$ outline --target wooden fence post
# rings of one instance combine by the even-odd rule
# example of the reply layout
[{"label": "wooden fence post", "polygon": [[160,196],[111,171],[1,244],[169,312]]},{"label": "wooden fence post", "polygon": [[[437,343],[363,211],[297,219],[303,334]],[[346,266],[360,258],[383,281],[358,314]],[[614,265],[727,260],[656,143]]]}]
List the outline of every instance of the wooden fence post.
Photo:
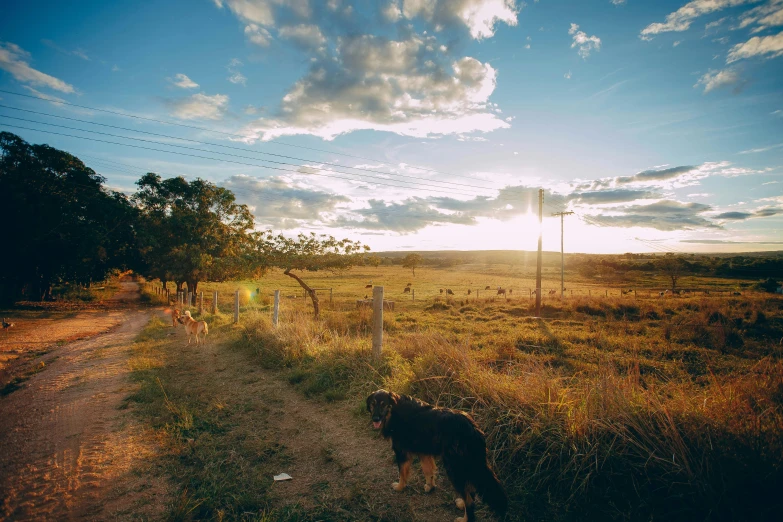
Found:
[{"label": "wooden fence post", "polygon": [[190,307],[192,304],[192,293],[193,292],[189,291],[187,293],[187,307]]},{"label": "wooden fence post", "polygon": [[236,325],[239,321],[239,290],[235,290],[235,297],[234,318],[234,322]]},{"label": "wooden fence post", "polygon": [[218,310],[218,292],[214,290],[213,294],[212,311],[212,315],[217,314]]},{"label": "wooden fence post", "polygon": [[275,290],[274,293],[273,319],[273,325],[276,326],[278,325],[279,313],[280,294],[280,290]]},{"label": "wooden fence post", "polygon": [[383,332],[383,305],[384,287],[380,286],[375,286],[373,289],[373,338],[372,342],[373,358],[377,360],[380,360],[382,352]]},{"label": "wooden fence post", "polygon": [[415,289],[412,289],[412,301],[415,302]]},{"label": "wooden fence post", "polygon": [[199,295],[199,299],[198,312],[199,314],[203,314],[203,303],[204,293],[202,290]]}]

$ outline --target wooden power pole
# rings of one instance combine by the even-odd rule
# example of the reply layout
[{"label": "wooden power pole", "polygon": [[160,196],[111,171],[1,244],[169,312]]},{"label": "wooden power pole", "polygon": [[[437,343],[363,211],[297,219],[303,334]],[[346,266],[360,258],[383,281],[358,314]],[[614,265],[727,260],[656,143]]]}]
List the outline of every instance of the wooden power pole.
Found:
[{"label": "wooden power pole", "polygon": [[542,238],[543,204],[544,190],[539,188],[539,207],[538,211],[539,229],[537,257],[536,280],[536,317],[541,317],[541,295],[542,291],[541,286],[542,258]]},{"label": "wooden power pole", "polygon": [[561,301],[564,296],[564,236],[564,216],[574,214],[573,210],[561,212],[553,213],[552,216],[557,216],[561,217]]}]

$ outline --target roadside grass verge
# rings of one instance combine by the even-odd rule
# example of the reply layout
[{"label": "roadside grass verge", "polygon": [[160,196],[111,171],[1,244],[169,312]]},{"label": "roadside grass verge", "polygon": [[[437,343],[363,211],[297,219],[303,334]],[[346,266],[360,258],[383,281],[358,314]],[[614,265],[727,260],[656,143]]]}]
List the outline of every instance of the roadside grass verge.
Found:
[{"label": "roadside grass verge", "polygon": [[517,303],[438,301],[441,305],[414,315],[406,311],[384,314],[385,340],[383,360],[371,361],[367,311],[326,312],[317,323],[304,311],[286,310],[277,329],[263,314],[245,322],[242,337],[234,342],[255,351],[262,365],[284,371],[290,383],[308,397],[353,401],[359,413],[365,395],[379,387],[414,395],[429,402],[470,412],[484,429],[493,460],[512,500],[511,521],[533,516],[554,520],[605,519],[727,520],[768,519],[783,508],[783,500],[777,492],[783,485],[783,362],[777,341],[783,334],[781,299],[688,299],[639,302],[620,298],[597,301],[585,299],[547,305],[542,320],[532,318],[529,306]]},{"label": "roadside grass verge", "polygon": [[[179,335],[172,335],[173,329],[161,319],[155,318],[137,338],[129,364],[138,389],[126,399],[124,407],[130,407],[152,427],[162,449],[158,464],[159,472],[170,479],[178,492],[168,507],[167,520],[282,520],[269,507],[266,494],[271,483],[271,476],[288,458],[285,448],[265,435],[266,412],[254,401],[228,404],[215,399],[215,389],[222,385],[207,375],[190,357],[180,329]],[[224,317],[206,316],[210,329],[209,343],[215,344],[237,334]]]}]

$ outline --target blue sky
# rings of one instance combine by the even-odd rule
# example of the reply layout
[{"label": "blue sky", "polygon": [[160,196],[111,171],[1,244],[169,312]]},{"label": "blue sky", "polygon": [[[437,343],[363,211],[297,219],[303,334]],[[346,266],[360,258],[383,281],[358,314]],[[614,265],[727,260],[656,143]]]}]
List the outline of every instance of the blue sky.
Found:
[{"label": "blue sky", "polygon": [[[527,0],[318,0],[200,0],[157,2],[5,2],[0,30],[0,129],[72,152],[107,178],[109,187],[129,192],[143,172],[204,178],[232,189],[253,211],[260,227],[290,232],[319,231],[361,240],[375,249],[534,249],[537,236],[534,202],[538,188],[545,189],[545,214],[574,209],[566,227],[566,250],[583,252],[780,250],[783,235],[783,0]],[[544,224],[544,249],[559,249],[559,220],[548,216]]]}]

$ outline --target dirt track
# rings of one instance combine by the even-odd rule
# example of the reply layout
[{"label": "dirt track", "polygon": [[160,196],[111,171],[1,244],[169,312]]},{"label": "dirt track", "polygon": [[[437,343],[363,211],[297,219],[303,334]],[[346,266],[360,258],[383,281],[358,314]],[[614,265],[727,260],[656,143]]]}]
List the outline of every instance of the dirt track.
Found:
[{"label": "dirt track", "polygon": [[154,449],[142,427],[118,409],[130,390],[128,360],[131,342],[149,320],[152,312],[137,308],[138,284],[123,283],[123,290],[113,298],[127,306],[118,327],[112,331],[55,348],[46,358],[51,361],[45,370],[32,377],[22,389],[0,399],[0,519],[31,520],[121,519],[132,514],[134,519],[160,512],[162,499],[161,487],[151,484],[137,474],[129,474],[130,467]]}]

